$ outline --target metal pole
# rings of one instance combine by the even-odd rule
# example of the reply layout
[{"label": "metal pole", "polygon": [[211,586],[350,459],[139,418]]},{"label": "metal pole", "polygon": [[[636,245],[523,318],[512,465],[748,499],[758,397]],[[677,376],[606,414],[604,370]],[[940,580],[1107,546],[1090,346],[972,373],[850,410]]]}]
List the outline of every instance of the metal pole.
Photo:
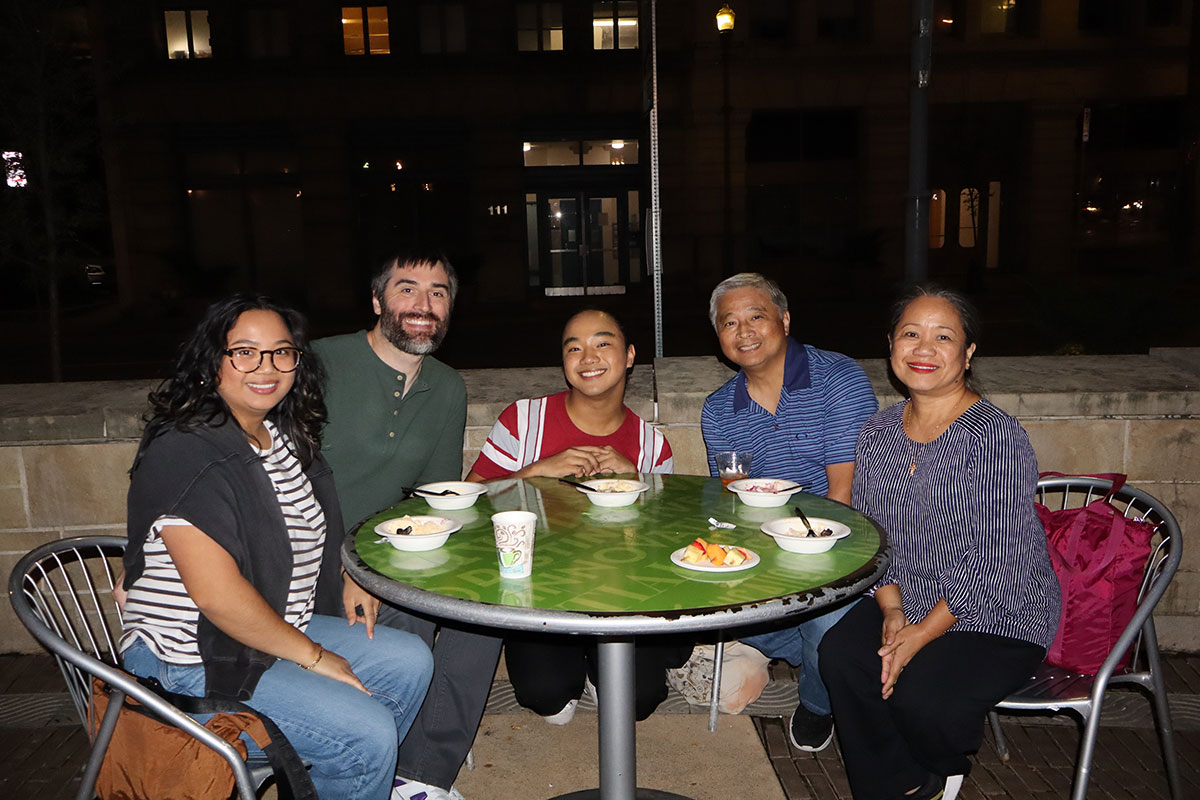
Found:
[{"label": "metal pole", "polygon": [[657,51],[656,14],[656,0],[651,0],[650,8],[651,48],[651,80],[652,84],[650,113],[651,217],[650,233],[655,335],[655,358],[664,357],[663,338],[663,310],[662,289],[663,269],[662,260],[659,147],[658,112]]},{"label": "metal pole", "polygon": [[723,117],[723,263],[724,277],[733,275],[733,249],[731,215],[732,199],[731,176],[731,115],[730,92],[730,52],[732,33],[731,29],[719,33],[722,45],[723,99],[722,113]]},{"label": "metal pole", "polygon": [[632,640],[603,638],[598,641],[597,649],[599,677],[603,687],[599,694],[599,752],[600,800],[634,800],[636,795],[635,679],[634,674],[635,646]]},{"label": "metal pole", "polygon": [[912,35],[910,64],[911,74],[909,101],[910,118],[909,175],[905,230],[906,236],[905,279],[909,283],[924,281],[927,276],[929,213],[928,166],[928,90],[931,74],[932,30],[932,0],[912,0]]}]

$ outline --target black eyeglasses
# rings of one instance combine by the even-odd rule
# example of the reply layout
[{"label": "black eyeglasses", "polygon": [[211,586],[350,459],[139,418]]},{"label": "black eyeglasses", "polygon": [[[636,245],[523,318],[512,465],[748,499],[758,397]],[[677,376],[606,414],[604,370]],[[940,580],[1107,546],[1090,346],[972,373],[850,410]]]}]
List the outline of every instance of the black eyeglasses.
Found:
[{"label": "black eyeglasses", "polygon": [[277,371],[285,373],[294,371],[300,363],[303,351],[294,347],[284,347],[268,350],[261,350],[251,347],[240,347],[220,351],[225,355],[229,357],[232,365],[236,370],[245,373],[253,373],[261,367],[264,356],[270,355],[274,367]]}]

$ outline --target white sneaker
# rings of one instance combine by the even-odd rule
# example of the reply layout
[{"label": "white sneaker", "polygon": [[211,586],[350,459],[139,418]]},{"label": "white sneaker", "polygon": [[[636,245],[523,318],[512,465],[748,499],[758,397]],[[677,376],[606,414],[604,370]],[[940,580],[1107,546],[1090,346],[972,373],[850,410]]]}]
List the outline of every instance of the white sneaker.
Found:
[{"label": "white sneaker", "polygon": [[555,714],[542,717],[549,724],[559,726],[568,724],[574,717],[578,703],[578,699],[572,699],[565,705],[563,709]]},{"label": "white sneaker", "polygon": [[943,796],[943,800],[955,800],[964,781],[964,774],[947,776]]},{"label": "white sneaker", "polygon": [[466,800],[453,785],[450,790],[397,776],[396,775],[389,800]]}]

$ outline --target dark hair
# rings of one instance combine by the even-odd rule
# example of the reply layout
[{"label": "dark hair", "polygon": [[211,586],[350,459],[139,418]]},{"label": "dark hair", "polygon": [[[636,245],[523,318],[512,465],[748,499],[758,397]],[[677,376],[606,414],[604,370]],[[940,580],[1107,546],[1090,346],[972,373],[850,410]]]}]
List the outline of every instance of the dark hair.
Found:
[{"label": "dark hair", "polygon": [[[891,340],[905,311],[912,302],[923,297],[929,297],[943,300],[953,307],[959,316],[964,335],[964,350],[972,345],[978,345],[980,330],[980,321],[977,309],[966,296],[958,292],[933,283],[926,283],[912,286],[902,293],[890,308],[888,332],[888,339]],[[981,387],[969,367],[964,375],[964,381],[967,388],[977,393],[981,393]]]},{"label": "dark hair", "polygon": [[322,391],[323,373],[319,360],[310,352],[304,315],[261,295],[239,294],[213,304],[187,340],[181,345],[172,376],[149,394],[152,415],[142,442],[141,450],[169,424],[186,431],[216,420],[223,425],[232,415],[217,390],[218,377],[227,344],[227,335],[243,313],[256,310],[273,312],[281,317],[295,346],[303,352],[291,390],[267,415],[274,425],[290,439],[293,452],[306,469],[320,450],[322,429],[327,417]]},{"label": "dark hair", "polygon": [[409,266],[424,266],[431,269],[438,265],[442,266],[448,276],[450,308],[453,308],[458,289],[458,279],[455,269],[444,252],[436,248],[412,248],[392,254],[373,270],[370,281],[372,294],[382,305],[388,282],[394,269]]},{"label": "dark hair", "polygon": [[577,317],[586,313],[593,313],[602,314],[612,319],[617,329],[617,333],[621,336],[627,350],[631,343],[620,320],[610,311],[598,307],[590,306],[573,313],[565,322],[562,330],[565,332],[566,327]]}]

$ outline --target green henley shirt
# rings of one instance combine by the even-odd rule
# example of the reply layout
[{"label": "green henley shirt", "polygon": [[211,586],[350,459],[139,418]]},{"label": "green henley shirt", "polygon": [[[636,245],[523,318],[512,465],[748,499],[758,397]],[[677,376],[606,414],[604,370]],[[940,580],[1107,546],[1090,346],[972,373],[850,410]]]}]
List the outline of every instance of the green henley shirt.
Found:
[{"label": "green henley shirt", "polygon": [[462,476],[462,459],[466,413],[466,394],[463,380],[456,371],[431,356],[425,357],[413,388],[405,394],[405,375],[391,368],[374,353],[363,330],[356,333],[315,340],[312,345],[326,372],[325,397],[329,419],[323,434],[323,455],[332,468],[347,533],[351,534],[365,518],[402,500],[404,488],[440,480],[459,480]]}]

